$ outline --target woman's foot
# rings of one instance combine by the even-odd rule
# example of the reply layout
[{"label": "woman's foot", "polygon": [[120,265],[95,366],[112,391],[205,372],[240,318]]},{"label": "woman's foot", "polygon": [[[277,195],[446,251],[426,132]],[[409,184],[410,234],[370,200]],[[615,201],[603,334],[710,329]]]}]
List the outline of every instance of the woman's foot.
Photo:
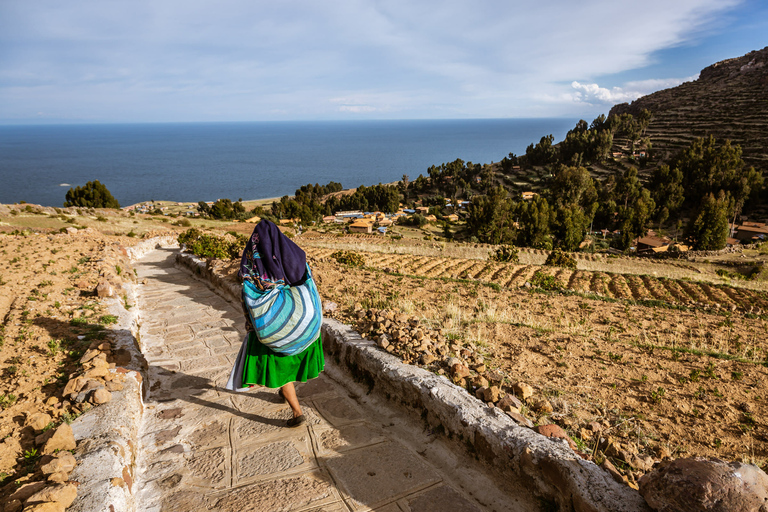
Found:
[{"label": "woman's foot", "polygon": [[288,420],[287,421],[287,427],[288,427],[292,428],[297,427],[306,422],[305,417],[302,413],[301,415],[292,418]]}]

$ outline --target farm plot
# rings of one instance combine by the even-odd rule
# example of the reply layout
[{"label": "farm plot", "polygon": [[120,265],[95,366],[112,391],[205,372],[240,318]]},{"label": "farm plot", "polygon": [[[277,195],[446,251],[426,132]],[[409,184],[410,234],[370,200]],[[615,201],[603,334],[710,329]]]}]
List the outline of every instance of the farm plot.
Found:
[{"label": "farm plot", "polygon": [[[465,279],[482,281],[509,288],[519,287],[530,281],[537,270],[548,269],[547,273],[554,276],[559,287],[585,293],[591,293],[616,299],[637,300],[654,300],[699,307],[711,307],[761,313],[768,310],[768,299],[765,292],[760,291],[681,279],[658,278],[647,275],[637,275],[599,271],[575,271],[558,268],[495,262],[478,259],[469,259],[403,254],[383,254],[375,252],[361,252],[364,256],[368,267],[384,270],[394,270],[400,273],[423,277]],[[328,258],[334,251],[330,249],[311,246],[306,248],[308,255],[319,259]]]}]

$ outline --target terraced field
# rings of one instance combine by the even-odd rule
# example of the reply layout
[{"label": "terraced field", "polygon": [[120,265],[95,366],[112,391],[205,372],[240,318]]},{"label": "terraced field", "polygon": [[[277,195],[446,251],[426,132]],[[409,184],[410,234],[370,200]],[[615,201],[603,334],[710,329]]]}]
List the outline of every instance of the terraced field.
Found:
[{"label": "terraced field", "polygon": [[[768,296],[766,292],[718,284],[681,279],[660,278],[649,275],[636,275],[595,270],[571,270],[534,264],[507,264],[475,259],[422,256],[403,254],[387,254],[359,251],[365,256],[366,266],[390,272],[434,278],[470,279],[496,284],[501,287],[510,288],[525,286],[537,271],[553,276],[562,287],[582,293],[590,293],[611,298],[641,301],[659,301],[709,309],[720,309],[760,314],[768,310]],[[337,249],[305,246],[308,256],[321,260],[329,258]],[[664,262],[668,264],[685,265],[678,262]]]}]

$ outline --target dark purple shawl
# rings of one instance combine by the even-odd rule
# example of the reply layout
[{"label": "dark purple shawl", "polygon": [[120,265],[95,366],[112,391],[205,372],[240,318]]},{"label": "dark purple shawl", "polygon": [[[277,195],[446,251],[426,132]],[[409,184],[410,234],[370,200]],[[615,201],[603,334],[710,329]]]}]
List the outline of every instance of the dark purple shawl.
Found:
[{"label": "dark purple shawl", "polygon": [[256,226],[246,245],[241,261],[239,276],[243,279],[247,277],[255,277],[273,282],[281,280],[290,285],[302,282],[306,271],[306,253],[281,232],[275,224],[263,218]]}]

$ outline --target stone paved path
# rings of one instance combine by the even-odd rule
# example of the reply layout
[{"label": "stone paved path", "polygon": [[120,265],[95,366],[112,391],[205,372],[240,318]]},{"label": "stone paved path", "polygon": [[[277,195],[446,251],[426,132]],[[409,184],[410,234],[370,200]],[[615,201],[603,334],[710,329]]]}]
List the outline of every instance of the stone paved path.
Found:
[{"label": "stone paved path", "polygon": [[200,282],[173,266],[173,250],[157,250],[144,257],[136,266],[139,278],[148,280],[138,291],[141,311],[141,346],[149,364],[149,389],[140,440],[141,445],[136,484],[140,511],[220,510],[225,511],[357,511],[402,512],[508,510],[536,510],[535,502],[521,490],[501,489],[463,457],[449,452],[432,434],[403,420],[403,416],[333,380],[331,367],[321,377],[296,388],[308,423],[292,430],[283,426],[292,413],[273,390],[259,387],[245,393],[231,393],[222,389],[244,333],[241,312]]}]

